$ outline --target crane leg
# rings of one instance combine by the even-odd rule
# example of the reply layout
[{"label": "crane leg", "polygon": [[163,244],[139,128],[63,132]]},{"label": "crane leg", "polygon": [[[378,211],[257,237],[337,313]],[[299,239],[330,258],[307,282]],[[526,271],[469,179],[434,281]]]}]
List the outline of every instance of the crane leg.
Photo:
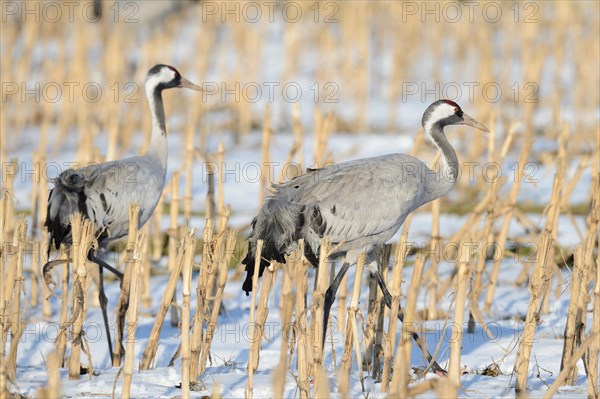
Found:
[{"label": "crane leg", "polygon": [[327,290],[325,294],[324,304],[323,323],[322,348],[324,348],[326,333],[330,311],[332,305],[335,300],[336,294],[340,284],[346,273],[351,265],[347,262],[345,262],[335,277],[329,288]]},{"label": "crane leg", "polygon": [[105,268],[114,273],[118,277],[122,280],[123,274],[108,264],[104,261],[98,258],[91,249],[88,254],[88,259],[92,262],[98,264],[99,268],[99,302],[101,307],[107,338],[111,362],[113,357],[113,351],[112,342],[109,325],[107,311],[107,306],[108,300],[106,296],[104,287],[103,278],[103,271]]},{"label": "crane leg", "polygon": [[[413,340],[417,343],[430,365],[435,374],[446,377],[447,373],[433,358],[424,342],[415,331],[412,335]],[[383,293],[385,303],[387,307],[391,309],[392,300],[392,296],[387,288],[383,277],[378,270],[375,274],[379,285]],[[400,307],[399,306],[398,319],[403,323],[404,315]]]},{"label": "crane leg", "polygon": [[109,325],[107,311],[107,305],[108,301],[105,293],[103,279],[103,267],[99,265],[99,300],[102,311],[103,318],[106,332],[110,358],[111,360],[113,357],[113,351],[112,342]]},{"label": "crane leg", "polygon": [[115,275],[122,281],[123,277],[123,273],[118,270],[103,260],[97,257],[96,256],[96,255],[92,253],[88,259],[93,262],[98,264],[101,268],[105,269],[111,272]]}]

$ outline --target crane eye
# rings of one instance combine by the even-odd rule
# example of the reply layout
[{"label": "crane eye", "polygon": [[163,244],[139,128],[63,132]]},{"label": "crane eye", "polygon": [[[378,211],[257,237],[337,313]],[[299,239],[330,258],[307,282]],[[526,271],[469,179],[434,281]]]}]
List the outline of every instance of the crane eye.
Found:
[{"label": "crane eye", "polygon": [[456,106],[454,109],[455,114],[456,113],[458,112],[458,108]]}]

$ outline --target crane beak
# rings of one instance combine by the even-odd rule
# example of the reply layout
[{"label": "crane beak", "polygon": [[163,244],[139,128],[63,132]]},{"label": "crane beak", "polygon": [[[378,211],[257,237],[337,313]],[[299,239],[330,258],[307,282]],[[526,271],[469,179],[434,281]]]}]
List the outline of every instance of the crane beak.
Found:
[{"label": "crane beak", "polygon": [[178,86],[178,87],[183,88],[187,88],[192,89],[198,91],[202,91],[202,88],[199,86],[182,77],[181,80],[181,82]]},{"label": "crane beak", "polygon": [[464,111],[462,116],[463,120],[460,124],[468,125],[483,131],[489,133],[489,129],[484,125],[465,113],[464,114]]}]

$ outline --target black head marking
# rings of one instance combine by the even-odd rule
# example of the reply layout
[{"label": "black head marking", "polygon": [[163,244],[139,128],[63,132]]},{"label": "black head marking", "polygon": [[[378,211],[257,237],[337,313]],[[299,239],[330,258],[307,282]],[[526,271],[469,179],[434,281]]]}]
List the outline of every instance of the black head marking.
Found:
[{"label": "black head marking", "polygon": [[162,82],[157,85],[156,89],[160,91],[165,89],[177,87],[181,84],[182,78],[179,72],[173,67],[169,65],[163,64],[157,64],[148,71],[148,77],[155,75],[160,75],[164,68],[168,69],[174,73],[174,78],[167,82]]},{"label": "black head marking", "polygon": [[180,75],[178,71],[173,67],[169,65],[163,64],[157,64],[151,68],[148,72],[148,75],[158,74],[163,68],[167,68],[175,72],[176,75]]}]

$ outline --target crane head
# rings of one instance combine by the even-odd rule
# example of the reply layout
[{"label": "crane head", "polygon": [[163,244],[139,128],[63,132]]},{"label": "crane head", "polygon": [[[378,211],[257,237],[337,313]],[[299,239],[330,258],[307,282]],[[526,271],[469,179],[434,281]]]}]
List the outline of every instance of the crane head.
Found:
[{"label": "crane head", "polygon": [[188,88],[199,91],[203,91],[201,87],[182,77],[180,73],[174,67],[163,64],[157,64],[148,71],[145,85],[147,91],[150,90],[152,91],[157,90],[161,91],[165,89],[174,88]]},{"label": "crane head", "polygon": [[430,132],[433,126],[437,125],[441,128],[448,125],[466,125],[474,127],[485,132],[489,132],[489,129],[484,125],[462,111],[459,105],[450,100],[444,99],[432,103],[427,109],[423,115],[422,124],[426,132]]}]

